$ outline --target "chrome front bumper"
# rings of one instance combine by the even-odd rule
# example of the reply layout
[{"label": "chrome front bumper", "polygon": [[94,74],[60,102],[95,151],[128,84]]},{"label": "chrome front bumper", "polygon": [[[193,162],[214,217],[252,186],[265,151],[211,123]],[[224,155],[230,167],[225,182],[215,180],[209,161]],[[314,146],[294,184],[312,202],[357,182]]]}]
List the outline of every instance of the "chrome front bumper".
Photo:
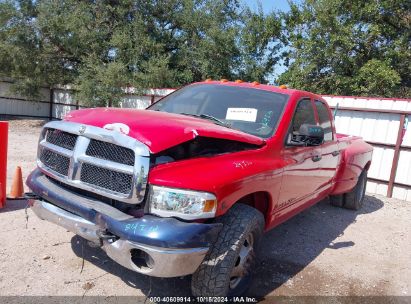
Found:
[{"label": "chrome front bumper", "polygon": [[[106,252],[108,256],[121,265],[137,272],[152,276],[161,277],[171,277],[182,276],[194,273],[204,258],[208,250],[208,247],[190,248],[163,248],[155,246],[151,246],[124,239],[110,240],[100,238],[101,227],[83,218],[47,202],[40,200],[30,200],[31,208],[38,217],[56,224],[86,239],[95,243],[102,244],[102,249]],[[133,251],[140,253],[143,252],[145,257],[149,256],[149,262],[144,265],[136,264],[132,256]]]}]

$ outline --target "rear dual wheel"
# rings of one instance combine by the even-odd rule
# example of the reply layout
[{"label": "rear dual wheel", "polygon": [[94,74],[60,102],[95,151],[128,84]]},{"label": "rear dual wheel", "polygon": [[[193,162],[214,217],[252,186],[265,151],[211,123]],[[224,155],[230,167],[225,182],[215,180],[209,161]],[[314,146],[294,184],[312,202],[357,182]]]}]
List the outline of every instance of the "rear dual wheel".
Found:
[{"label": "rear dual wheel", "polygon": [[365,195],[366,186],[367,178],[367,172],[365,169],[360,175],[358,179],[357,183],[353,189],[349,192],[344,194],[330,196],[330,201],[331,205],[348,209],[354,210],[358,210],[362,207]]}]

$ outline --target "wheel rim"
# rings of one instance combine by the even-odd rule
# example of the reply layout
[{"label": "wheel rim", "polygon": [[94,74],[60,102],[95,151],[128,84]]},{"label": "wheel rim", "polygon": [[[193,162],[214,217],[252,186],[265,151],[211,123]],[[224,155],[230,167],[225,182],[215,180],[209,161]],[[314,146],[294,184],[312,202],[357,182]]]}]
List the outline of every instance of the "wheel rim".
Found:
[{"label": "wheel rim", "polygon": [[253,245],[254,247],[254,238],[251,232],[244,241],[242,245],[235,264],[231,272],[230,277],[230,289],[235,289],[245,277],[247,277],[250,272],[251,265],[255,255]]}]

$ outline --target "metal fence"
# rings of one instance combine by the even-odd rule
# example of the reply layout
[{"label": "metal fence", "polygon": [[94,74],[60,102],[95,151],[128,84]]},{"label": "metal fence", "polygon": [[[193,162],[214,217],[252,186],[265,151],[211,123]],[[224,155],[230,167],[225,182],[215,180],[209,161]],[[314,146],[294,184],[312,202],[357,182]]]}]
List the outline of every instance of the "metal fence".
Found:
[{"label": "metal fence", "polygon": [[[12,81],[4,80],[0,82],[0,115],[5,116],[13,116],[52,119],[61,119],[69,112],[77,109],[86,108],[73,98],[73,91],[68,89],[50,88],[41,88],[38,100],[30,100],[19,95],[11,93]],[[152,89],[148,90],[142,95],[134,94],[133,89],[127,89],[119,106],[123,108],[134,108],[143,109],[159,99],[173,91],[173,89]]]},{"label": "metal fence", "polygon": [[335,108],[338,102],[338,110],[335,119],[336,128],[338,133],[361,136],[370,144],[374,146],[373,158],[371,166],[369,170],[367,188],[367,192],[379,194],[407,201],[411,201],[411,132],[407,130],[408,118],[411,114],[411,99],[368,98],[347,96],[324,96],[331,108]]}]

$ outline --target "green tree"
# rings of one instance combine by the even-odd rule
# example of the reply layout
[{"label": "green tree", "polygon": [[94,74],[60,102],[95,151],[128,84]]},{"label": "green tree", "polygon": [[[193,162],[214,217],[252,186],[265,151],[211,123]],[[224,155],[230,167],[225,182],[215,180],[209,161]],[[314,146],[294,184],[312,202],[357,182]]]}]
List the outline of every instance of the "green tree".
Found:
[{"label": "green tree", "polygon": [[307,0],[301,5],[291,4],[291,9],[289,13],[283,15],[284,21],[284,31],[287,42],[287,53],[284,57],[288,70],[279,77],[278,82],[288,84],[293,87],[312,91],[323,94],[376,96],[393,97],[411,97],[411,2],[400,0],[361,1],[343,0]]},{"label": "green tree", "polygon": [[8,0],[0,2],[0,75],[15,79],[15,89],[27,96],[35,96],[40,85],[71,85],[77,98],[82,104],[103,106],[108,105],[118,106],[126,86],[133,86],[139,90],[152,87],[175,87],[209,78],[240,78],[264,81],[271,72],[277,59],[278,45],[274,42],[281,29],[275,15],[265,16],[261,11],[254,13],[246,7],[241,6],[239,0],[103,0],[99,1],[55,0]]},{"label": "green tree", "polygon": [[279,62],[281,51],[283,44],[280,39],[281,27],[281,20],[276,12],[266,15],[264,13],[260,2],[256,12],[252,12],[250,8],[245,8],[243,12],[243,25],[240,32],[239,41],[241,52],[240,69],[238,73],[241,79],[249,81],[258,81],[263,83],[267,81],[267,76],[272,74],[275,66]]}]

